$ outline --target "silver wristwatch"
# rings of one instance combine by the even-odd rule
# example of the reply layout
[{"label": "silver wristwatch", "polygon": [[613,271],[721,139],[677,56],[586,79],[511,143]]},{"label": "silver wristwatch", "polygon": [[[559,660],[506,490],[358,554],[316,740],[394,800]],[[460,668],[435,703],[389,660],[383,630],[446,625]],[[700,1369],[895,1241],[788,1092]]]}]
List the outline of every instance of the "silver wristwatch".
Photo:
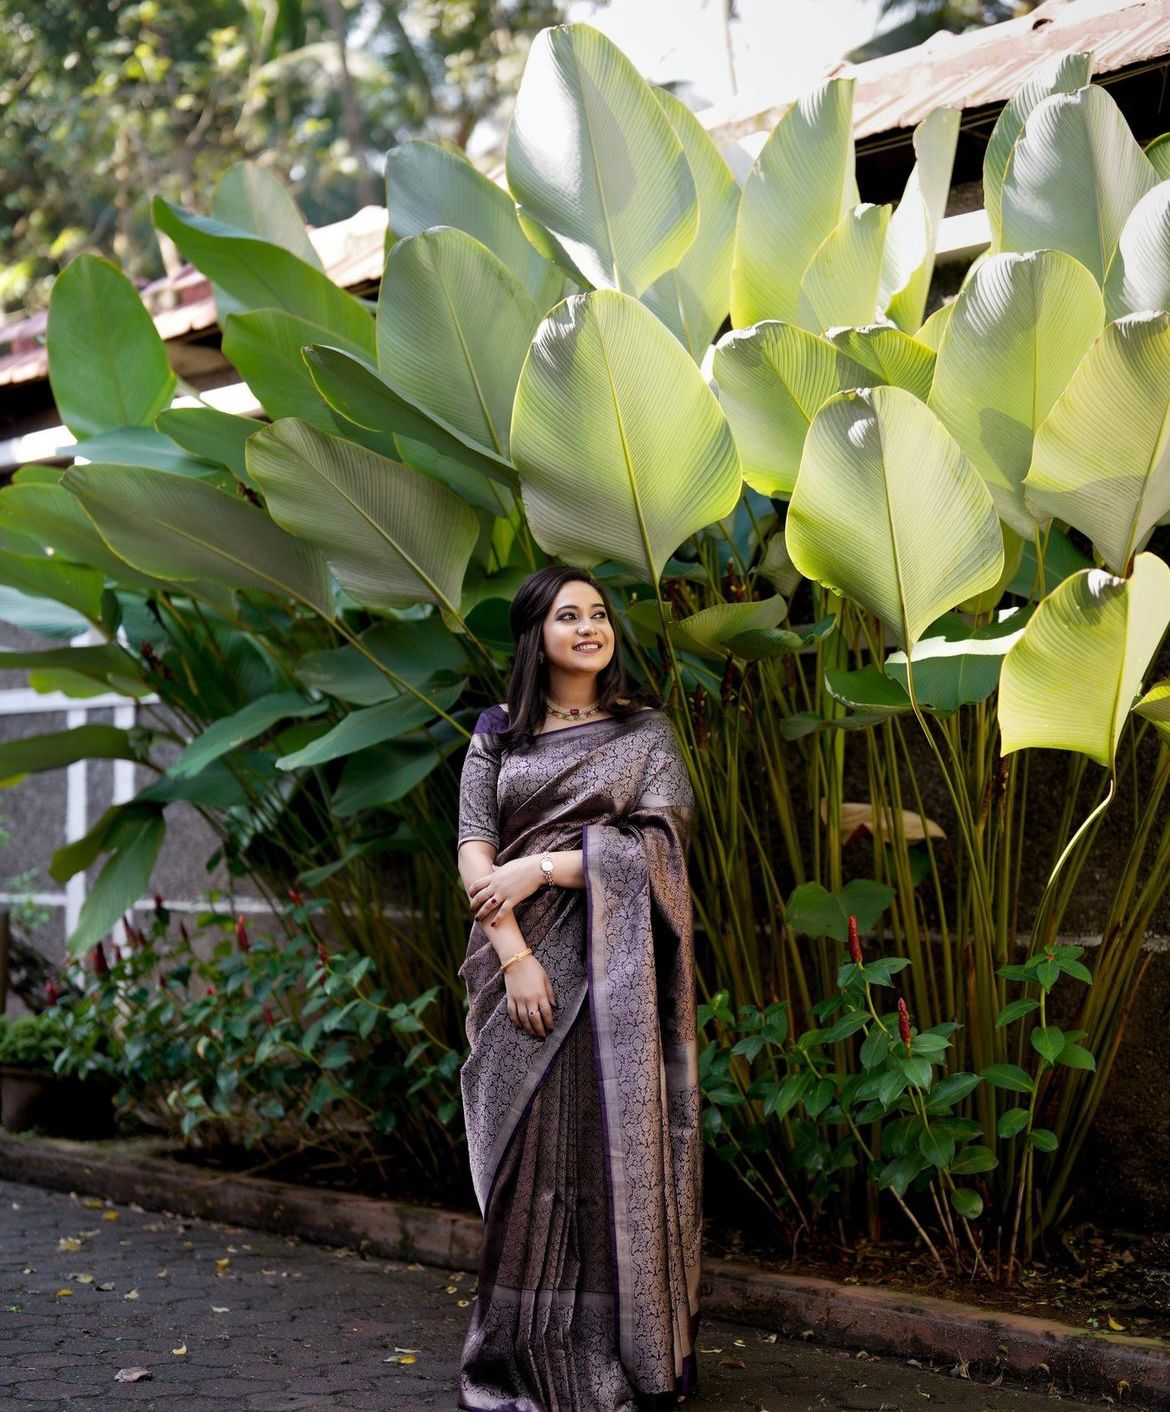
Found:
[{"label": "silver wristwatch", "polygon": [[549,887],[553,886],[554,881],[553,874],[553,860],[550,852],[546,851],[540,857],[540,867],[544,875],[545,881],[545,885]]}]

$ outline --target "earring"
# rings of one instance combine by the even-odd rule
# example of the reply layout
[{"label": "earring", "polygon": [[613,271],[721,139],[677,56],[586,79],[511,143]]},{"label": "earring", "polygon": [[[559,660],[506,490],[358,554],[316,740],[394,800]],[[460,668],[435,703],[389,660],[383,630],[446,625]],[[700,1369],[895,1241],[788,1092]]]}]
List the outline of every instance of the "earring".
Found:
[{"label": "earring", "polygon": [[545,659],[545,655],[542,651],[538,651],[538,660],[542,663]]}]

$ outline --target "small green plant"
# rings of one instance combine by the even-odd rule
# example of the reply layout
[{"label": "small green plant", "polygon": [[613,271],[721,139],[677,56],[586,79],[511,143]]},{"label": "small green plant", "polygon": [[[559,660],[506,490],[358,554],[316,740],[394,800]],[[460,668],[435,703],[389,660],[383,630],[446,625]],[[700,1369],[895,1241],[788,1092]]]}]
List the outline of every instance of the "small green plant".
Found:
[{"label": "small green plant", "polygon": [[65,1044],[66,1035],[62,1014],[53,1007],[42,1012],[12,1017],[0,1017],[0,1066],[6,1066],[39,1070],[52,1070]]}]

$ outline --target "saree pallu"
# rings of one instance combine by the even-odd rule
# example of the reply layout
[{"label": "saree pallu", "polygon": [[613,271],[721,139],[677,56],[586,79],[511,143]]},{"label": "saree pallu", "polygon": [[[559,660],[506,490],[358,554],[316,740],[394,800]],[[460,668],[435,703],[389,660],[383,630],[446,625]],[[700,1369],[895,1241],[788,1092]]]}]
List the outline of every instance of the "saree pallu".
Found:
[{"label": "saree pallu", "polygon": [[514,908],[521,934],[546,969],[557,1001],[552,1030],[542,1039],[516,1027],[508,1015],[504,977],[487,932],[475,921],[461,972],[470,996],[466,1030],[471,1050],[460,1072],[472,1180],[485,1225],[477,1294],[463,1352],[458,1405],[467,1412],[658,1412],[697,1390],[702,1165],[692,918],[686,859],[695,797],[672,725],[660,709],[582,723],[539,735],[529,747],[503,748],[496,734],[508,720],[496,706],[480,716],[463,765],[458,841],[482,837],[497,847],[496,863],[545,850],[583,849],[584,889],[540,889]]}]

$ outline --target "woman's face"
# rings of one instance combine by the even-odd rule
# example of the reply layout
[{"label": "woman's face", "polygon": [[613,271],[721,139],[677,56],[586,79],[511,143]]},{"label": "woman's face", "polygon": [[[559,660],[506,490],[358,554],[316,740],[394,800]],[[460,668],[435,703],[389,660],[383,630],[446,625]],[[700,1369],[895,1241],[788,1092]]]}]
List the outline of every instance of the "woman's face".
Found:
[{"label": "woman's face", "polygon": [[570,580],[562,584],[544,621],[543,646],[551,676],[555,679],[558,672],[597,675],[611,659],[615,648],[613,628],[598,591],[586,581]]}]

